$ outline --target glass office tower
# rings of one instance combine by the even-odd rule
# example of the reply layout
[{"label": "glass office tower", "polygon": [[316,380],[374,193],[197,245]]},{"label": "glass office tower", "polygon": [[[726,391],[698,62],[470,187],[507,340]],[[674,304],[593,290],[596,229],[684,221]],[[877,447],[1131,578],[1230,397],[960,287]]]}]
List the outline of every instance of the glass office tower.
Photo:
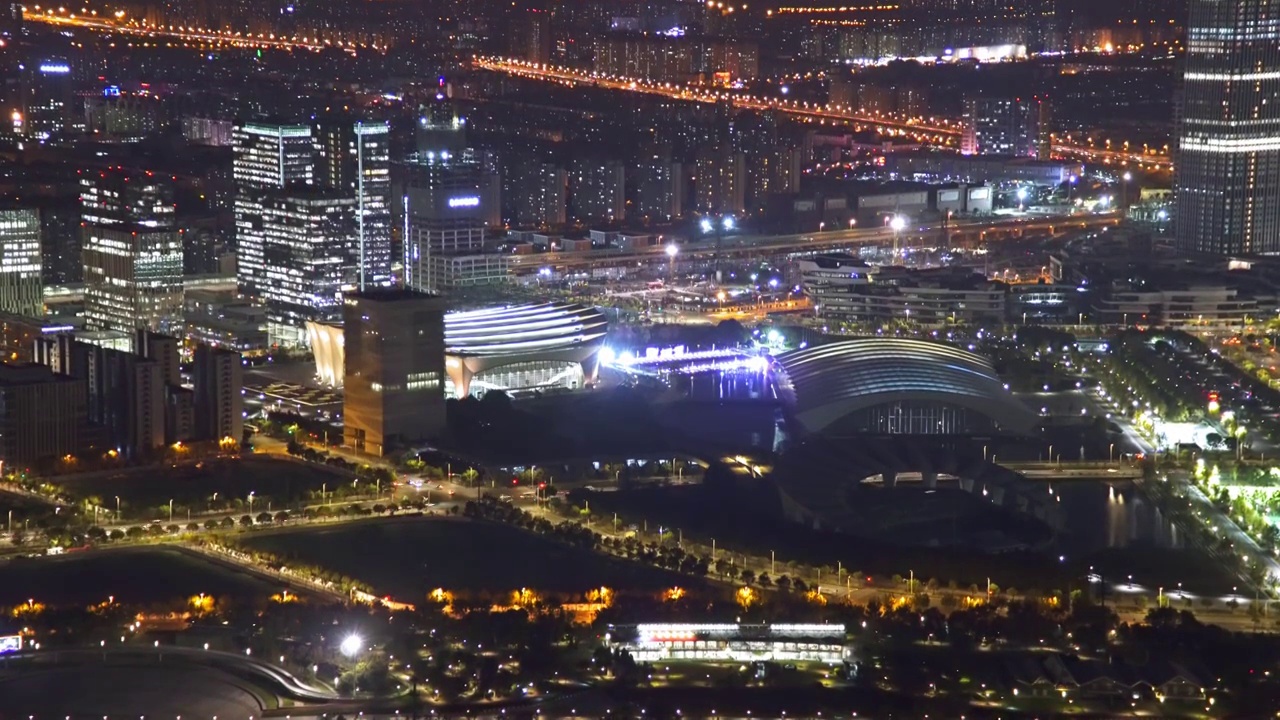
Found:
[{"label": "glass office tower", "polygon": [[1179,247],[1187,251],[1226,255],[1280,252],[1280,0],[1191,0],[1175,165],[1176,229]]}]

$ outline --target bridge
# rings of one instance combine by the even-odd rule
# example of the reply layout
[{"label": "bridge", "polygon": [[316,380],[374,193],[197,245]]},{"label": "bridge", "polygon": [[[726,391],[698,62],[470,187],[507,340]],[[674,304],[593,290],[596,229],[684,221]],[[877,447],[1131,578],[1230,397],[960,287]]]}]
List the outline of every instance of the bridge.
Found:
[{"label": "bridge", "polygon": [[1094,481],[1133,480],[1142,478],[1143,472],[1141,467],[1125,463],[1100,461],[1062,462],[1054,463],[1035,461],[1037,462],[999,462],[1000,466],[1020,474],[1030,480],[1061,481]]}]

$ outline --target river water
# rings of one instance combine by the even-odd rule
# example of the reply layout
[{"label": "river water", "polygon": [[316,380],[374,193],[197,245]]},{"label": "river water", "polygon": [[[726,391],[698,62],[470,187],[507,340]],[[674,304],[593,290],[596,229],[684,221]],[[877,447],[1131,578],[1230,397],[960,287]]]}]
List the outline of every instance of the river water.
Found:
[{"label": "river water", "polygon": [[1146,546],[1164,548],[1181,548],[1184,544],[1182,533],[1131,481],[1073,481],[1054,485],[1054,492],[1061,496],[1063,527],[1055,543],[1060,551],[1073,553],[1090,552],[1106,548],[1125,548],[1133,546]]}]

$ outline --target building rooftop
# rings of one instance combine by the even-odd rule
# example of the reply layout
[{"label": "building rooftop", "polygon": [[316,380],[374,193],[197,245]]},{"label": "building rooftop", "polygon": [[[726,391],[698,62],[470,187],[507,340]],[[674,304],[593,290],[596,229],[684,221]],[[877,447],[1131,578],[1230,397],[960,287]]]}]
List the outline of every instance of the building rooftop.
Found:
[{"label": "building rooftop", "polygon": [[72,380],[69,376],[54,373],[50,367],[35,363],[0,363],[0,386],[28,385],[38,383]]},{"label": "building rooftop", "polygon": [[441,295],[403,288],[373,288],[358,292],[346,293],[346,298],[359,299],[364,299],[377,302],[396,302],[416,300],[439,299]]}]

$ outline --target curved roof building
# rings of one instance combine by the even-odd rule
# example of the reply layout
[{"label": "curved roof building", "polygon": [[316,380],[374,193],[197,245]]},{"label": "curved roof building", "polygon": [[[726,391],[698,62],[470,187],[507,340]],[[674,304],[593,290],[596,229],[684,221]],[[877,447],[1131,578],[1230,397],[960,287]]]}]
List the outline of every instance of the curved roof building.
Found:
[{"label": "curved roof building", "polygon": [[965,435],[997,433],[1020,435],[1031,433],[1038,421],[1035,415],[1006,389],[986,358],[946,344],[903,338],[865,338],[816,346],[783,354],[776,359],[781,368],[778,386],[795,419],[806,431],[831,435],[856,434]]},{"label": "curved roof building", "polygon": [[[607,332],[607,320],[598,309],[580,303],[547,302],[446,313],[444,318],[446,395],[461,397],[488,389],[521,390],[554,387],[576,387],[594,381],[598,368],[598,355]],[[317,365],[317,374],[322,382],[337,386],[342,384],[345,361],[345,350],[341,326],[308,322],[307,330]]]},{"label": "curved roof building", "polygon": [[576,303],[549,302],[536,304],[505,306],[445,314],[446,374],[452,386],[452,394],[461,397],[483,389],[517,390],[544,387],[575,387],[595,379],[598,368],[598,355],[607,332],[607,320],[597,308]]}]

